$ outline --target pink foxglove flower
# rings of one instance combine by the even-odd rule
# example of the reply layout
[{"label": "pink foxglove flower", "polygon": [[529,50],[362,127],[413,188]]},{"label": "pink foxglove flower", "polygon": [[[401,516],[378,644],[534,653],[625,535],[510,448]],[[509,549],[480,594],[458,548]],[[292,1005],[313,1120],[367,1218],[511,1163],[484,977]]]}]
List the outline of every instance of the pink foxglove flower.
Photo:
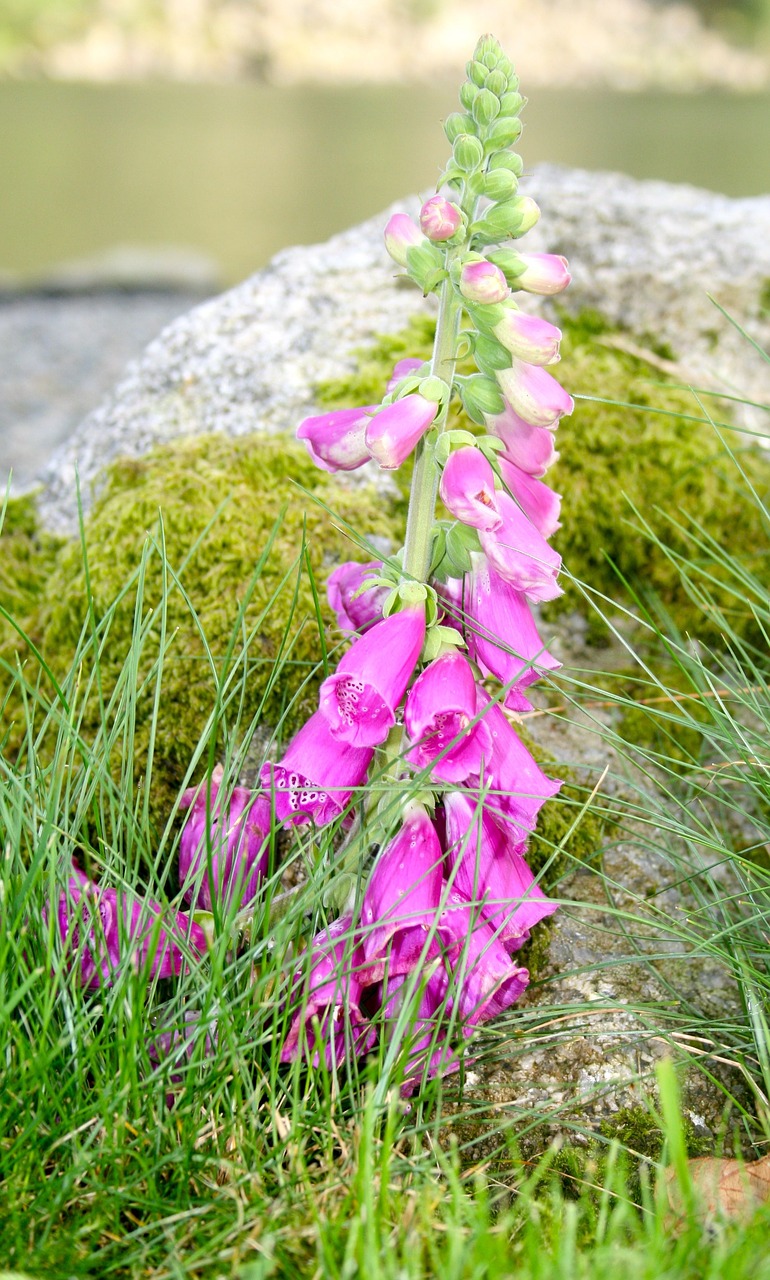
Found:
[{"label": "pink foxglove flower", "polygon": [[319,711],[312,716],[293,738],[280,763],[265,762],[260,773],[261,786],[274,803],[277,820],[293,825],[306,823],[312,818],[318,826],[324,826],[343,814],[355,789],[363,783],[373,755],[373,749],[348,744],[333,736],[325,716]]},{"label": "pink foxglove flower", "polygon": [[406,267],[408,249],[425,243],[425,238],[418,227],[409,215],[402,213],[392,215],[385,227],[384,236],[386,250],[394,261],[402,267]]},{"label": "pink foxglove flower", "polygon": [[390,379],[386,387],[386,393],[390,394],[396,389],[400,381],[405,378],[415,374],[424,367],[425,362],[417,358],[407,357],[399,361],[395,365]]},{"label": "pink foxglove flower", "polygon": [[531,704],[524,692],[545,671],[558,669],[561,665],[546,649],[538,633],[529,604],[524,594],[502,579],[482,554],[474,553],[471,558],[472,565],[464,597],[465,621],[464,631],[470,656],[479,666],[484,676],[493,675],[508,688],[503,705],[516,712],[531,710]]},{"label": "pink foxglove flower", "polygon": [[544,368],[515,358],[511,367],[497,371],[497,379],[506,400],[521,418],[535,426],[556,429],[560,418],[573,412],[574,400]]},{"label": "pink foxglove flower", "polygon": [[405,461],[435,419],[438,407],[435,402],[427,399],[418,393],[413,393],[380,408],[368,421],[365,432],[365,442],[370,456],[374,458],[383,469],[396,469]]},{"label": "pink foxglove flower", "polygon": [[400,831],[379,854],[366,888],[361,911],[361,947],[366,964],[364,979],[367,983],[381,980],[385,974],[393,976],[411,972],[420,959],[440,954],[444,944],[439,930],[429,942],[430,929],[437,924],[443,889],[443,852],[436,830],[423,807],[415,804],[407,813]]},{"label": "pink foxglove flower", "polygon": [[471,727],[476,714],[476,685],[472,670],[466,658],[458,652],[449,652],[436,659],[426,667],[410,689],[405,704],[404,721],[410,739],[415,744],[405,758],[419,769],[432,767],[432,779],[450,782],[462,782],[472,773],[478,773],[484,752],[489,752],[491,741],[488,729],[482,719]]},{"label": "pink foxglove flower", "polygon": [[483,690],[479,689],[477,695],[477,710],[484,712],[484,719],[492,736],[492,750],[484,763],[483,784],[486,792],[485,804],[491,814],[512,824],[522,838],[534,829],[538,813],[545,802],[559,792],[561,783],[546,776],[512,728],[500,707],[494,704]]},{"label": "pink foxglove flower", "polygon": [[558,328],[540,317],[528,314],[513,307],[507,307],[502,318],[494,328],[493,332],[498,342],[516,358],[540,366],[551,364],[559,360],[559,347],[562,334]]},{"label": "pink foxglove flower", "polygon": [[550,601],[562,593],[556,578],[561,566],[561,558],[546,541],[511,498],[501,491],[497,497],[499,511],[504,520],[500,528],[490,533],[480,532],[479,536],[482,548],[492,566],[502,579],[535,601]]},{"label": "pink foxglove flower", "polygon": [[204,930],[183,913],[166,911],[152,898],[136,898],[114,888],[97,885],[74,865],[65,888],[59,895],[55,913],[55,920],[68,967],[77,967],[81,985],[88,988],[112,985],[120,971],[129,966],[144,968],[149,964],[149,975],[163,978],[179,975],[187,966],[183,950],[184,945],[196,957],[206,954],[207,944]]},{"label": "pink foxglove flower", "polygon": [[[244,906],[252,902],[267,869],[271,820],[270,804],[265,796],[255,795],[245,787],[235,786],[228,797],[226,815],[223,819],[220,791],[223,769],[219,764],[212,774],[210,789],[203,783],[184,792],[181,799],[181,807],[190,809],[180,839],[179,876],[185,899],[198,909],[211,910],[213,899],[228,905],[234,897]],[[210,873],[206,834],[207,820],[210,855]]]},{"label": "pink foxglove flower", "polygon": [[337,410],[305,419],[296,430],[297,439],[304,441],[312,459],[319,468],[328,472],[355,470],[369,460],[370,456],[365,439],[366,430],[378,406],[368,406],[363,408]]},{"label": "pink foxglove flower", "polygon": [[442,242],[452,238],[462,226],[463,219],[460,207],[438,194],[425,201],[420,212],[420,227],[425,236],[433,242]]},{"label": "pink foxglove flower", "polygon": [[505,829],[487,812],[467,795],[450,791],[444,795],[447,855],[452,872],[448,873],[455,889],[471,903],[480,906],[481,915],[494,931],[498,939],[510,950],[516,950],[527,941],[534,926],[557,909],[557,904],[548,899],[538,885],[524,858],[524,841],[514,839],[509,827]]},{"label": "pink foxglove flower", "polygon": [[308,1057],[312,1065],[318,1066],[322,1055],[327,1067],[342,1063],[349,1049],[353,1054],[363,1054],[373,1046],[377,1035],[361,1012],[363,956],[352,935],[352,918],[348,915],[339,918],[313,940],[309,952],[305,953],[305,967],[295,975],[294,995],[303,999],[293,1018],[279,1057],[282,1062],[288,1063],[299,1057]]},{"label": "pink foxglove flower", "polygon": [[456,1010],[461,1023],[468,1029],[497,1016],[518,1000],[528,985],[529,971],[513,963],[506,949],[480,914],[478,907],[471,905],[456,888],[448,894],[448,903],[441,917],[441,924],[449,928],[460,945],[459,953],[452,957],[451,974],[446,975],[445,1016],[449,1017]]},{"label": "pink foxglove flower", "polygon": [[504,410],[500,415],[486,417],[486,422],[490,431],[504,442],[506,454],[511,462],[533,477],[540,477],[558,458],[553,433],[546,428],[533,426],[522,418],[507,404]]},{"label": "pink foxglove flower", "polygon": [[500,454],[497,459],[502,479],[513,497],[524,513],[544,538],[549,539],[560,527],[561,496],[540,480],[535,478],[518,466],[506,454]]},{"label": "pink foxglove flower", "polygon": [[330,606],[334,610],[339,628],[344,631],[362,633],[374,623],[382,619],[382,608],[389,588],[371,585],[371,576],[380,572],[383,566],[379,560],[367,563],[345,562],[333,571],[327,580],[327,596]]},{"label": "pink foxglove flower", "polygon": [[497,507],[494,470],[481,451],[473,446],[465,446],[451,453],[443,470],[440,486],[440,496],[448,510],[458,521],[481,530],[491,531],[501,527],[502,519]]},{"label": "pink foxglove flower", "polygon": [[500,303],[510,296],[510,289],[502,270],[487,259],[465,263],[461,270],[459,282],[459,289],[464,298],[472,303],[487,304]]},{"label": "pink foxglove flower", "polygon": [[333,738],[356,748],[372,748],[384,741],[395,722],[395,712],[402,699],[423,645],[425,633],[425,608],[421,605],[406,608],[376,624],[352,644],[339,663],[336,672],[322,683],[320,693],[320,714],[325,718]]},{"label": "pink foxglove flower", "polygon": [[536,295],[555,295],[567,288],[571,281],[567,259],[559,255],[539,253],[525,254],[518,255],[523,268],[517,274],[514,286]]},{"label": "pink foxglove flower", "polygon": [[[447,975],[443,964],[433,963],[433,972],[429,972],[411,1021],[407,1026],[408,1040],[406,1044],[407,1055],[400,1092],[402,1097],[410,1097],[422,1080],[438,1076],[444,1077],[458,1070],[461,1064],[460,1054],[447,1041],[443,1024],[443,1004],[447,986]],[[390,1035],[406,999],[410,976],[405,974],[386,979],[381,997],[382,1013],[386,1034]],[[469,1034],[458,1027],[461,1034]]]}]

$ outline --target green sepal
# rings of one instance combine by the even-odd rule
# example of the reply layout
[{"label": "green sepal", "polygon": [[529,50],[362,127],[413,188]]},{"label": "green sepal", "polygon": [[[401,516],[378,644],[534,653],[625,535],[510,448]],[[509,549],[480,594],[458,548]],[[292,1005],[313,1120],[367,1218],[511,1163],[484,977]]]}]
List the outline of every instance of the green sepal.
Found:
[{"label": "green sepal", "polygon": [[430,576],[433,577],[444,559],[446,552],[446,524],[438,522],[434,527],[432,537],[432,548],[430,570]]},{"label": "green sepal", "polygon": [[197,910],[192,913],[193,922],[201,927],[205,935],[208,947],[212,948],[216,939],[215,918],[212,913],[204,910]]},{"label": "green sepal", "polygon": [[491,336],[479,332],[476,338],[474,356],[477,365],[481,372],[493,377],[497,371],[510,368],[512,364],[512,358],[510,352]]},{"label": "green sepal", "polygon": [[443,432],[439,438],[434,451],[434,458],[441,467],[445,465],[451,451],[455,448],[476,444],[476,438],[471,432],[461,429],[454,429]]},{"label": "green sepal", "polygon": [[449,566],[448,576],[459,577],[471,570],[471,553],[480,551],[481,547],[477,530],[456,521],[446,532],[446,548],[445,559],[442,567]]},{"label": "green sepal", "polygon": [[446,277],[446,272],[442,252],[437,246],[427,241],[423,244],[409,247],[407,251],[407,271],[410,276],[426,295],[434,290]]},{"label": "green sepal", "polygon": [[458,631],[454,628],[437,624],[428,631],[420,659],[426,663],[431,662],[448,652],[452,652],[458,648],[465,647],[466,643]]},{"label": "green sepal", "polygon": [[458,381],[458,388],[464,408],[470,419],[480,425],[485,425],[486,415],[495,416],[503,412],[505,406],[503,397],[494,379],[482,374],[475,374]]}]

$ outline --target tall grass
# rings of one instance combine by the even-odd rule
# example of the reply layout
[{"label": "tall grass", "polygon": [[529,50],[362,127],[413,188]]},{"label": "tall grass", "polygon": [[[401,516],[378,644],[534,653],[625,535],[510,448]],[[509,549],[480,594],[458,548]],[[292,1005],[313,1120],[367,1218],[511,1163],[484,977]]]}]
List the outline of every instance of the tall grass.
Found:
[{"label": "tall grass", "polygon": [[[409,1006],[376,1053],[343,1069],[280,1064],[298,953],[357,887],[356,859],[340,858],[340,830],[275,838],[265,888],[252,910],[224,909],[214,920],[211,953],[172,981],[125,964],[110,987],[85,992],[55,930],[52,910],[72,859],[130,897],[148,893],[170,909],[181,907],[176,868],[181,821],[177,806],[157,831],[148,804],[159,755],[153,732],[145,777],[134,778],[132,745],[139,697],[160,707],[165,672],[176,659],[165,607],[173,592],[186,599],[185,566],[168,563],[161,534],[147,545],[129,588],[137,593],[133,628],[117,686],[103,685],[101,659],[110,647],[113,606],[97,617],[91,599],[73,665],[58,682],[31,645],[23,662],[3,666],[4,706],[25,705],[21,751],[0,755],[0,899],[0,1263],[39,1276],[384,1276],[615,1277],[768,1275],[765,1218],[704,1237],[694,1203],[676,1229],[651,1155],[597,1130],[570,1102],[498,1105],[455,1080],[425,1082],[407,1110],[398,1089],[411,1032]],[[723,638],[719,645],[680,635],[658,605],[628,585],[626,622],[617,622],[618,605],[592,600],[638,674],[568,673],[553,691],[550,719],[576,721],[601,745],[594,773],[584,762],[560,837],[545,859],[550,890],[621,938],[605,962],[608,977],[624,963],[648,968],[669,985],[670,1000],[635,1003],[640,1025],[710,1075],[732,1109],[726,1148],[738,1137],[756,1155],[770,1136],[770,936],[770,716],[767,651],[770,603],[767,586],[704,530],[670,513],[679,552],[648,527],[660,554],[672,556],[684,587]],[[293,658],[289,630],[270,671],[252,665],[242,606],[224,655],[205,645],[205,618],[196,618],[210,675],[211,706],[186,782],[223,759],[226,783],[240,777],[260,715],[244,723],[244,690],[255,679],[269,692]],[[578,964],[545,978],[537,1001],[516,1009],[478,1038],[465,1072],[550,1053],[575,1035],[591,1036],[597,1008],[558,982],[584,972]],[[666,865],[669,883],[686,884],[688,912],[672,918],[664,902],[624,895],[598,849],[590,867],[575,862],[572,837],[584,809],[599,804],[614,820],[606,845],[630,839]],[[687,1205],[688,1173],[675,1082],[664,1073],[658,1106],[651,1076],[640,1070],[660,1162],[674,1161]],[[665,974],[672,957],[706,959],[734,980],[742,1005],[719,1018]],[[163,566],[163,593],[150,612],[143,587],[152,558]],[[573,871],[592,876],[602,891],[580,906],[569,884]],[[166,1055],[152,1051],[159,1035],[189,1026],[191,1036]],[[301,546],[281,589],[290,596],[309,563]],[[366,810],[353,830],[362,850],[374,833]],[[586,1158],[571,1163],[565,1141],[572,1129]],[[101,710],[97,732],[83,730],[95,697]],[[388,778],[375,784],[388,823]],[[555,1148],[536,1135],[556,1129],[563,1135]],[[629,742],[623,723],[633,714],[637,728]],[[319,670],[330,657],[319,634]]]}]

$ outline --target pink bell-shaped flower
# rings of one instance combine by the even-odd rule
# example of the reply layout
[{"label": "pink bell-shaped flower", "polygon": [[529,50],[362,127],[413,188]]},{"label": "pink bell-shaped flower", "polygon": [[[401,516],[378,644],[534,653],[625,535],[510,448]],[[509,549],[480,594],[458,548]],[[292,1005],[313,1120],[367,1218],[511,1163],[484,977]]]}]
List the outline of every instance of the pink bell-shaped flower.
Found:
[{"label": "pink bell-shaped flower", "polygon": [[[141,968],[149,967],[149,975],[163,978],[179,975],[187,966],[185,953],[198,957],[206,953],[207,945],[205,932],[184,913],[165,910],[152,898],[136,898],[116,888],[99,886],[73,865],[65,889],[59,894],[55,912],[55,921],[68,968],[76,967],[81,985],[89,989],[112,985],[121,970],[129,966]],[[48,912],[45,907],[42,914],[47,921]]]},{"label": "pink bell-shaped flower", "polygon": [[446,827],[447,858],[451,869],[448,875],[454,887],[468,902],[479,906],[481,915],[501,942],[510,950],[516,950],[527,941],[534,925],[557,910],[557,904],[547,898],[536,882],[524,858],[524,842],[513,838],[510,828],[499,825],[492,816],[465,794],[449,790],[443,798]]},{"label": "pink bell-shaped flower", "polygon": [[457,889],[453,887],[448,896],[447,905],[441,917],[441,924],[449,929],[458,943],[458,948],[447,961],[447,982],[444,997],[444,1016],[449,1018],[455,1010],[461,1025],[467,1030],[502,1013],[520,998],[529,982],[528,970],[514,964],[505,948],[492,929],[481,916],[478,907],[471,905]]},{"label": "pink bell-shaped flower", "polygon": [[524,420],[507,404],[502,413],[485,418],[490,432],[504,442],[506,455],[512,463],[531,476],[540,477],[558,459],[553,432],[545,428],[534,426]]},{"label": "pink bell-shaped flower", "polygon": [[493,469],[481,450],[472,446],[465,446],[451,453],[443,469],[440,485],[440,497],[447,509],[455,518],[463,523],[481,530],[490,531],[498,529],[503,522],[497,506]]},{"label": "pink bell-shaped flower", "polygon": [[478,773],[483,755],[492,746],[489,732],[482,720],[472,725],[476,712],[476,684],[470,665],[463,655],[456,651],[444,654],[426,667],[410,689],[405,703],[404,722],[410,740],[416,744],[406,755],[406,759],[417,768],[431,768],[432,778],[437,781],[462,782],[472,773]]},{"label": "pink bell-shaped flower", "polygon": [[382,980],[385,974],[392,976],[410,972],[421,959],[440,954],[443,939],[438,931],[429,942],[430,928],[437,924],[443,888],[443,852],[435,827],[422,806],[414,803],[407,812],[400,831],[379,854],[365,890],[361,913],[361,947],[366,965],[364,980],[368,983]]},{"label": "pink bell-shaped flower", "polygon": [[402,267],[406,267],[408,250],[425,243],[425,237],[410,216],[404,213],[396,213],[389,219],[384,231],[384,238],[386,250],[394,261]]},{"label": "pink bell-shaped flower", "polygon": [[573,413],[574,400],[543,367],[514,358],[511,367],[497,371],[497,379],[506,400],[520,417],[534,426],[555,429],[561,417]]},{"label": "pink bell-shaped flower", "polygon": [[494,335],[498,342],[516,358],[539,366],[548,365],[558,361],[561,330],[540,317],[528,314],[512,306],[505,309],[502,319],[493,328]]},{"label": "pink bell-shaped flower", "polygon": [[560,526],[561,496],[540,480],[535,478],[518,466],[506,454],[500,454],[497,459],[503,481],[518,505],[542,536],[548,540]]},{"label": "pink bell-shaped flower", "polygon": [[483,780],[485,804],[489,812],[500,820],[509,822],[523,838],[534,829],[538,813],[545,802],[559,792],[561,783],[546,776],[512,728],[503,712],[481,688],[477,690],[477,711],[484,713],[484,720],[492,736],[492,749],[484,762]]},{"label": "pink bell-shaped flower", "polygon": [[312,459],[319,468],[330,473],[357,469],[370,459],[370,455],[365,438],[366,430],[378,406],[367,406],[363,408],[337,410],[304,419],[296,431],[297,439],[304,441]]},{"label": "pink bell-shaped flower", "polygon": [[491,564],[501,578],[536,601],[550,601],[562,593],[556,578],[561,566],[561,558],[546,541],[511,498],[501,491],[497,496],[498,509],[503,519],[501,526],[491,534],[481,531],[479,535],[482,548]]},{"label": "pink bell-shaped flower", "polygon": [[459,290],[463,297],[470,302],[480,304],[494,304],[502,302],[510,296],[510,288],[501,269],[488,260],[467,262],[461,269],[459,281]]},{"label": "pink bell-shaped flower", "polygon": [[347,915],[338,919],[315,937],[301,967],[295,975],[294,996],[302,1001],[293,1017],[280,1054],[280,1061],[286,1063],[305,1056],[313,1066],[319,1066],[322,1055],[328,1069],[333,1063],[341,1064],[349,1050],[355,1055],[366,1053],[376,1041],[376,1033],[361,1011],[363,958],[360,948],[353,937],[351,916]]},{"label": "pink bell-shaped flower", "polygon": [[515,287],[534,294],[546,296],[558,294],[568,287],[571,281],[567,259],[560,255],[540,253],[526,254],[518,254],[520,267],[515,280]]},{"label": "pink bell-shaped flower", "polygon": [[357,748],[372,748],[384,741],[395,722],[395,712],[402,699],[423,645],[425,633],[425,614],[423,604],[410,606],[378,622],[352,644],[339,663],[336,672],[322,683],[320,691],[320,714],[325,718],[333,739]]},{"label": "pink bell-shaped flower", "polygon": [[333,736],[325,716],[319,710],[308,720],[291,741],[280,763],[266,762],[261,768],[260,779],[266,795],[272,800],[278,821],[294,825],[305,823],[313,819],[318,826],[325,826],[343,814],[355,789],[363,783],[373,755],[373,749],[349,744]]},{"label": "pink bell-shaped flower", "polygon": [[396,469],[405,461],[434,420],[438,409],[438,404],[415,392],[378,409],[368,421],[365,432],[365,444],[370,456],[376,460],[383,469]]},{"label": "pink bell-shaped flower", "polygon": [[[210,788],[204,783],[183,792],[181,806],[190,810],[181,835],[179,854],[179,876],[185,899],[198,909],[211,910],[213,901],[229,904],[235,897],[240,905],[248,905],[255,898],[259,884],[266,873],[269,853],[268,840],[271,824],[270,803],[264,795],[255,795],[245,787],[235,786],[230,793],[224,819],[219,793],[224,772],[219,764],[212,774]],[[206,836],[208,824],[208,848]]]},{"label": "pink bell-shaped flower", "polygon": [[373,623],[381,621],[383,604],[389,588],[370,584],[371,575],[381,572],[382,566],[380,560],[366,563],[346,562],[333,571],[327,580],[326,588],[329,603],[336,615],[338,627],[343,631],[364,633]]}]

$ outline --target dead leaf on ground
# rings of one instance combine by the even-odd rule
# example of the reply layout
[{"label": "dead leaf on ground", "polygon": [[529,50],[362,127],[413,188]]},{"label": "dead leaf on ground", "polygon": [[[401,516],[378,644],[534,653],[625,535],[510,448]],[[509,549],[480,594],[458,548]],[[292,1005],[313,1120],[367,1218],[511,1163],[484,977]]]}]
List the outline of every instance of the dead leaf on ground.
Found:
[{"label": "dead leaf on ground", "polygon": [[[692,1182],[704,1217],[719,1215],[735,1219],[748,1219],[759,1205],[770,1199],[770,1154],[756,1161],[747,1163],[733,1159],[705,1157],[688,1161]],[[664,1175],[670,1206],[677,1215],[685,1216],[685,1204],[674,1167],[668,1167]]]}]

